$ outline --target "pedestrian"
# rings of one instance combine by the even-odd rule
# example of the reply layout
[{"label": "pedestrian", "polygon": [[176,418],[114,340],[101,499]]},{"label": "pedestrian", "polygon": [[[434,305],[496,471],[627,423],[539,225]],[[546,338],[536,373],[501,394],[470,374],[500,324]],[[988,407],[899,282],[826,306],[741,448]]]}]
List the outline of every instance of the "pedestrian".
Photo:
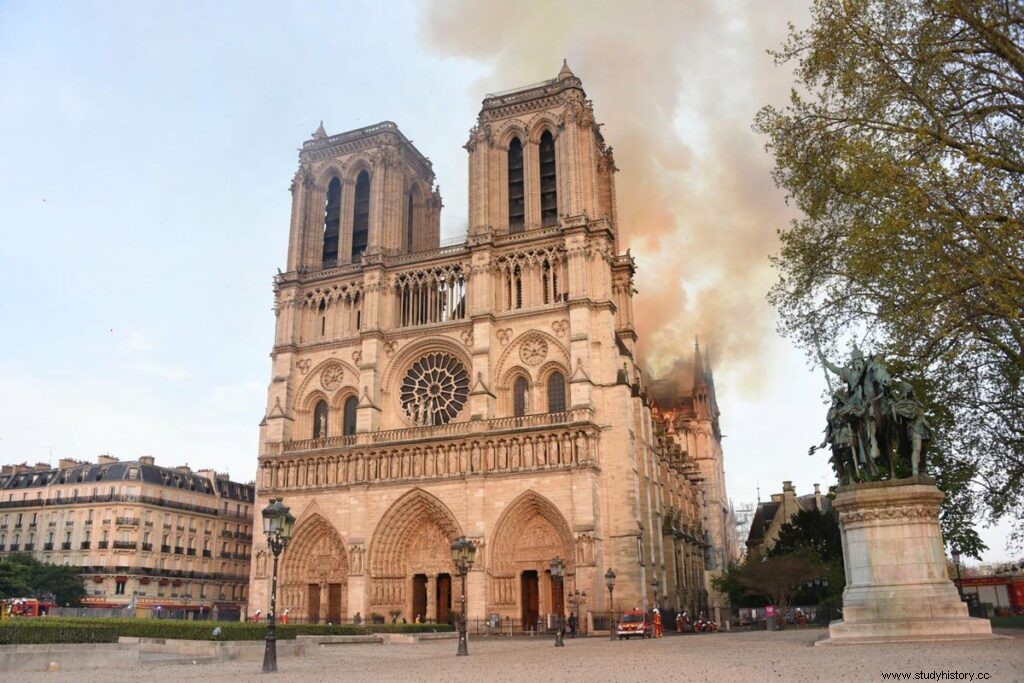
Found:
[{"label": "pedestrian", "polygon": [[576,638],[577,636],[578,621],[574,613],[571,612],[568,620],[568,624],[571,638]]},{"label": "pedestrian", "polygon": [[363,624],[362,623],[362,619],[361,615],[359,611],[357,611],[353,619],[354,624],[359,625]]},{"label": "pedestrian", "polygon": [[261,612],[258,608],[253,615],[253,620],[255,623],[259,623],[260,619]]},{"label": "pedestrian", "polygon": [[283,612],[282,617],[282,623],[286,625],[289,623],[289,609],[285,609]]}]

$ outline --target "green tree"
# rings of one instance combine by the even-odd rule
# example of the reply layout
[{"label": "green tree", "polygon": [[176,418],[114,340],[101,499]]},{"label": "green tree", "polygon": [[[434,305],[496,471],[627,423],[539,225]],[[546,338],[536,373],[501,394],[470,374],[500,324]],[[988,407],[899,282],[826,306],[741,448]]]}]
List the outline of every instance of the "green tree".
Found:
[{"label": "green tree", "polygon": [[749,591],[762,596],[778,608],[780,615],[786,615],[796,596],[808,584],[829,574],[829,567],[821,561],[814,553],[801,551],[766,557],[759,561],[747,562],[740,569],[737,581]]},{"label": "green tree", "polygon": [[[990,519],[1024,516],[1024,277],[1024,6],[1013,0],[813,0],[810,28],[792,31],[775,60],[793,65],[797,84],[785,109],[766,107],[757,116],[755,127],[770,138],[767,147],[776,159],[774,177],[802,214],[780,234],[781,250],[772,260],[781,276],[768,296],[780,315],[780,331],[810,350],[817,339],[827,340],[831,355],[857,341],[912,372],[933,415],[946,409],[949,418],[936,428],[934,468],[947,495],[943,518],[947,531],[968,555],[979,551],[969,523],[975,512],[975,491]],[[1016,542],[1024,542],[1024,527],[1018,526]]]},{"label": "green tree", "polygon": [[841,535],[837,519],[834,513],[823,513],[812,509],[800,511],[781,527],[775,543],[768,553],[768,557],[777,557],[796,553],[812,556],[822,564],[822,574],[797,591],[794,598],[796,604],[813,605],[824,607],[839,607],[842,602],[842,593],[845,587],[845,576]]},{"label": "green tree", "polygon": [[51,594],[59,605],[79,606],[86,592],[78,567],[62,566],[40,562],[27,553],[14,553],[4,558],[0,565],[0,598],[39,597]]}]

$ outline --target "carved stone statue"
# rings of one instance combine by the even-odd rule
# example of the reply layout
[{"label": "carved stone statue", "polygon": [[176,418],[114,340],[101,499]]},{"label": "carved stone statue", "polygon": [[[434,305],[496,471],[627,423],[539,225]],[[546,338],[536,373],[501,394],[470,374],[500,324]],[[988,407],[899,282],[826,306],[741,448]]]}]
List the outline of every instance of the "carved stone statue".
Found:
[{"label": "carved stone statue", "polygon": [[831,448],[833,466],[841,483],[848,483],[913,476],[923,473],[925,447],[932,434],[924,413],[924,409],[910,385],[902,381],[893,381],[880,354],[866,357],[859,349],[854,348],[848,366],[842,367],[830,363],[819,349],[818,354],[825,368],[839,377],[843,382],[832,394],[832,402],[828,410],[825,437],[821,445],[810,447],[809,454],[827,446]]}]

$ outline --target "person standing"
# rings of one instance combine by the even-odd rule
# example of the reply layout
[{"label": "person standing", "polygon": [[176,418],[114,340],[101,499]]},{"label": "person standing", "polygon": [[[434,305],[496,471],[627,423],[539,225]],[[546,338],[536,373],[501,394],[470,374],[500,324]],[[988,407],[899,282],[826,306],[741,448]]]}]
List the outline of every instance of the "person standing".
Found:
[{"label": "person standing", "polygon": [[661,614],[659,609],[655,608],[654,611],[654,615],[653,619],[654,623],[654,638],[663,638],[663,624]]}]

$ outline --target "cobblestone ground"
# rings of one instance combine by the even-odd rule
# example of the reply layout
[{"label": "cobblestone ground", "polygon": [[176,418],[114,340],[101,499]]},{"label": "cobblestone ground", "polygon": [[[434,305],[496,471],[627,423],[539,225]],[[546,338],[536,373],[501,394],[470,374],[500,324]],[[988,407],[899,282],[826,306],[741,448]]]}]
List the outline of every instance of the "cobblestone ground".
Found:
[{"label": "cobblestone ground", "polygon": [[[551,640],[470,640],[470,657],[457,658],[455,640],[408,645],[336,645],[321,647],[306,657],[279,659],[279,673],[270,677],[259,674],[261,662],[226,662],[191,664],[146,664],[130,670],[96,670],[72,673],[43,674],[20,672],[6,681],[204,681],[406,681],[556,681],[646,681],[669,680],[706,681],[813,681],[822,680],[883,681],[882,672],[902,672],[914,681],[916,673],[946,672],[947,680],[1024,681],[1024,632],[1004,632],[1010,639],[961,643],[922,643],[876,646],[813,647],[813,642],[825,636],[823,630],[806,629],[772,633],[761,632],[706,634],[666,637],[661,640],[614,642],[596,638],[567,640],[565,648],[553,648]],[[950,678],[949,673],[974,674],[974,678]]]}]

